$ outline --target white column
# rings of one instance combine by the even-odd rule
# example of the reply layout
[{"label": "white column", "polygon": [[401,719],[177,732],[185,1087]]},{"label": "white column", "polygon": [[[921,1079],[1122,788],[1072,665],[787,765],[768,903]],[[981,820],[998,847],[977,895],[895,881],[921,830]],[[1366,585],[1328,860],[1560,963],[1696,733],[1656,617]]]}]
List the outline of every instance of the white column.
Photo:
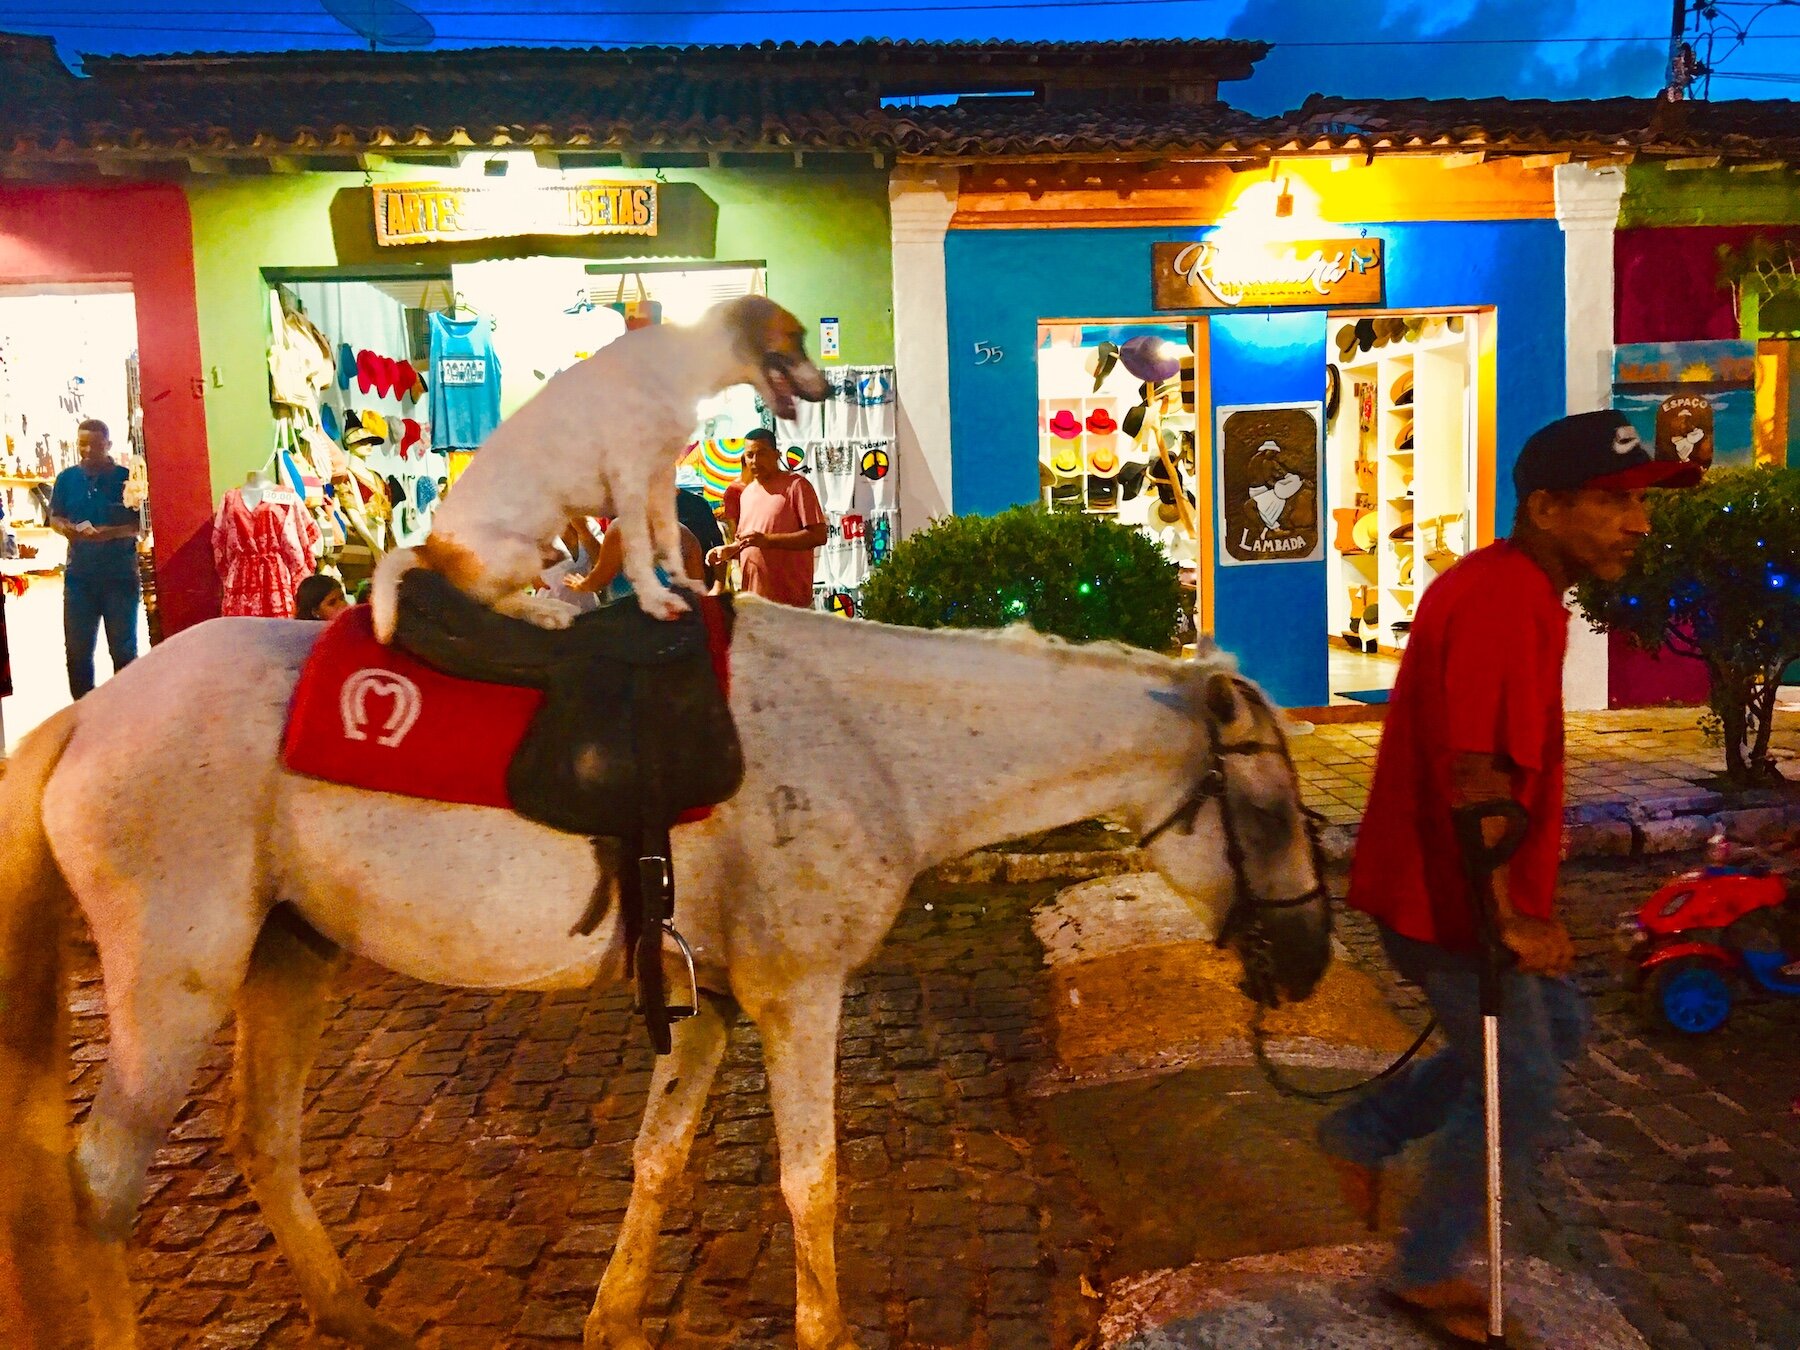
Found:
[{"label": "white column", "polygon": [[951,462],[945,238],[958,196],[958,171],[953,167],[896,166],[890,179],[895,354],[897,395],[897,452],[902,533],[918,529],[951,510]]},{"label": "white column", "polygon": [[[1565,236],[1565,312],[1567,411],[1574,413],[1609,407],[1612,401],[1612,355],[1614,343],[1614,238],[1625,181],[1624,169],[1615,166],[1598,168],[1570,163],[1554,169],[1556,216]],[[1572,710],[1606,709],[1608,702],[1608,644],[1605,635],[1594,632],[1578,611],[1571,623],[1564,682],[1566,706]]]}]

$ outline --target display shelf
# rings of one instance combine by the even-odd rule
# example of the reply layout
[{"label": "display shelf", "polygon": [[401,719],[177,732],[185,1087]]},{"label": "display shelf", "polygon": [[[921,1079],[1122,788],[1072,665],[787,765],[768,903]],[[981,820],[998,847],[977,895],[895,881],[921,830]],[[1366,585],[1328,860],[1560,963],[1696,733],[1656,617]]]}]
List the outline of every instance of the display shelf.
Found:
[{"label": "display shelf", "polygon": [[[1464,315],[1460,332],[1443,325],[1413,341],[1393,341],[1338,363],[1342,392],[1339,411],[1327,436],[1327,502],[1335,510],[1372,510],[1376,517],[1375,546],[1368,553],[1341,553],[1337,576],[1328,587],[1328,633],[1332,641],[1341,642],[1360,588],[1373,580],[1379,604],[1377,625],[1359,635],[1391,653],[1404,650],[1408,628],[1396,633],[1391,625],[1410,622],[1417,598],[1454,558],[1442,557],[1443,540],[1426,522],[1468,511],[1468,462],[1473,446],[1472,382],[1479,316]],[[1393,539],[1393,531],[1411,526],[1413,538]]]}]

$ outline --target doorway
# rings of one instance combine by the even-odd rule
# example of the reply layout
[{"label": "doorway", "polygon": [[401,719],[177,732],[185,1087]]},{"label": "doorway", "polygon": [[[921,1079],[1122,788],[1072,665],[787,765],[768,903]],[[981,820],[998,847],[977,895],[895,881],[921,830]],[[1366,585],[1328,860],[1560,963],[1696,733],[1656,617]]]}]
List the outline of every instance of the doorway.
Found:
[{"label": "doorway", "polygon": [[[77,429],[82,421],[96,418],[109,426],[113,458],[130,471],[125,500],[141,514],[140,559],[147,557],[153,523],[144,456],[142,408],[139,395],[136,306],[130,287],[121,285],[52,285],[0,289],[0,506],[0,573],[5,579],[4,620],[11,689],[0,693],[0,736],[7,750],[69,702],[63,631],[63,575],[69,544],[49,528],[49,504],[55,476],[78,460]],[[140,654],[149,647],[155,596],[152,584],[138,613]],[[103,634],[95,658],[97,684],[113,673]],[[150,568],[140,565],[140,576],[151,582]]]},{"label": "doorway", "polygon": [[1418,602],[1433,580],[1473,548],[1477,475],[1477,425],[1483,325],[1493,318],[1483,311],[1336,314],[1330,318],[1326,376],[1327,504],[1332,537],[1326,612],[1331,704],[1385,705],[1398,671]]},{"label": "doorway", "polygon": [[1149,536],[1178,567],[1189,619],[1204,609],[1199,601],[1207,569],[1199,565],[1208,535],[1204,526],[1201,452],[1197,411],[1197,335],[1193,323],[1163,319],[1044,321],[1037,331],[1039,501],[1050,510],[1103,515]]}]

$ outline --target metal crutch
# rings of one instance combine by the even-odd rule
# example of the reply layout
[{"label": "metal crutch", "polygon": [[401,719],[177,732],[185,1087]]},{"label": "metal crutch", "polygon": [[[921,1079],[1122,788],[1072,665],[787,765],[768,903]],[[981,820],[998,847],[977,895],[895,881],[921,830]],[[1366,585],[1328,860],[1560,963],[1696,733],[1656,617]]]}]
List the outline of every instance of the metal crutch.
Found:
[{"label": "metal crutch", "polygon": [[[1466,805],[1453,810],[1453,821],[1476,914],[1480,951],[1479,995],[1483,1027],[1489,1281],[1487,1346],[1492,1350],[1503,1350],[1506,1345],[1502,1261],[1502,1169],[1499,1062],[1499,1039],[1504,971],[1511,957],[1499,938],[1492,874],[1516,852],[1530,822],[1526,811],[1513,800],[1497,799]],[[1485,823],[1498,817],[1506,826],[1501,839],[1491,846],[1486,841]]]}]

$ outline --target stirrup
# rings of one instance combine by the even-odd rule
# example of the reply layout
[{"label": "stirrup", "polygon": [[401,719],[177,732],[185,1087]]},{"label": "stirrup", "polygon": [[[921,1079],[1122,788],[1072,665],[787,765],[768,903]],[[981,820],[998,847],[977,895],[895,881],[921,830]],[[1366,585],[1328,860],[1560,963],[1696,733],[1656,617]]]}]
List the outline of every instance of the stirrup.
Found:
[{"label": "stirrup", "polygon": [[699,996],[695,961],[689,944],[672,922],[665,920],[658,925],[662,933],[674,941],[685,963],[690,994],[687,1004],[665,1004],[665,1015],[670,1022],[683,1020],[696,1016],[699,1010]]}]

